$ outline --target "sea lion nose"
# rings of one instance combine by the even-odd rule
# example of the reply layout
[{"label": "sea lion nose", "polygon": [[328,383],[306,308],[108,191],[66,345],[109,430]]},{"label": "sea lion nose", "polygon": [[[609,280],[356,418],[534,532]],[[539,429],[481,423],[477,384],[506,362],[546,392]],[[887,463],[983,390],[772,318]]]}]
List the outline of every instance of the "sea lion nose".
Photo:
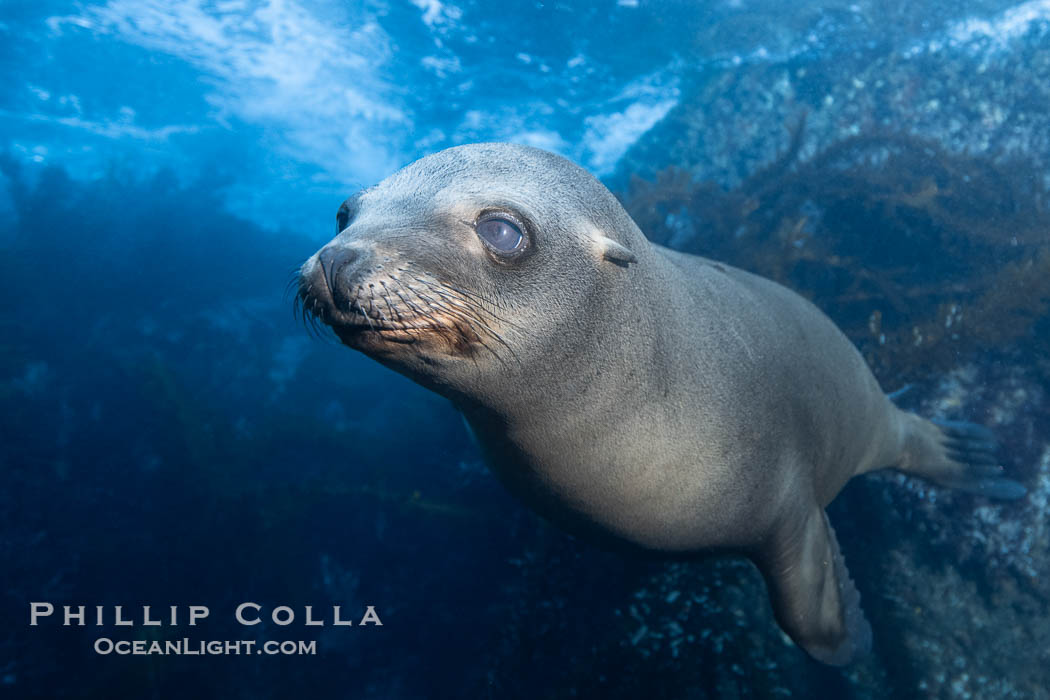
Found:
[{"label": "sea lion nose", "polygon": [[340,277],[359,256],[355,250],[346,246],[338,245],[329,245],[322,249],[317,256],[328,288],[333,298],[337,300],[346,298],[348,289],[347,279]]}]

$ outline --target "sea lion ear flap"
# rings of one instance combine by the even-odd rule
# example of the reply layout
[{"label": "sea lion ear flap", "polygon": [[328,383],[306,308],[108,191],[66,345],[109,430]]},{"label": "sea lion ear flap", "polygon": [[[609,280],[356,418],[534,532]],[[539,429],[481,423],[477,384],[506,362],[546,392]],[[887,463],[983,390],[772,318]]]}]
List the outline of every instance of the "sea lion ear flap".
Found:
[{"label": "sea lion ear flap", "polygon": [[637,257],[628,248],[617,242],[601,234],[595,233],[593,238],[603,259],[623,267],[627,267],[631,263],[637,263]]}]

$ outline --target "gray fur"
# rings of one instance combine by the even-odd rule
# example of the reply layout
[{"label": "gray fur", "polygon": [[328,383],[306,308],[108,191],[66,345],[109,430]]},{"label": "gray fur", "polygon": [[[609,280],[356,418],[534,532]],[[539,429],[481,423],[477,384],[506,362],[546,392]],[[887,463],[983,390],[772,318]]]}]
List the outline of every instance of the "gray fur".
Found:
[{"label": "gray fur", "polygon": [[[823,509],[853,475],[893,465],[947,483],[967,481],[967,466],[946,456],[938,426],[897,409],[884,395],[859,353],[822,312],[783,286],[734,268],[649,243],[607,188],[585,171],[552,153],[509,144],[477,144],[450,149],[415,162],[344,204],[344,231],[302,267],[300,296],[307,310],[334,328],[343,341],[452,400],[470,423],[492,468],[505,484],[541,514],[576,533],[658,552],[686,554],[712,550],[744,554],[757,563],[769,585],[778,622],[807,652],[826,663],[844,664],[869,648],[870,632]],[[533,244],[521,259],[502,263],[487,250],[472,227],[480,212],[507,207],[524,220]]]}]

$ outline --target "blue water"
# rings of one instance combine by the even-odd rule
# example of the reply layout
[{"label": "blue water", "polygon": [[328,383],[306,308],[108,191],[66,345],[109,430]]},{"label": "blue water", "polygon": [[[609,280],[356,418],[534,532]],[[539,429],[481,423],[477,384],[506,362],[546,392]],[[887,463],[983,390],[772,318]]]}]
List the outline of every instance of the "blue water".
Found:
[{"label": "blue water", "polygon": [[[1049,2],[646,2],[317,2],[7,1],[0,5],[0,330],[0,575],[0,694],[13,697],[691,697],[776,697],[830,692],[833,697],[1023,697],[1050,682],[1036,666],[1050,645],[1045,622],[1047,472],[1044,341],[1046,306],[1036,305],[995,357],[973,352],[924,372],[887,361],[877,367],[883,382],[919,382],[914,404],[1001,425],[1032,499],[1013,509],[951,497],[896,476],[844,493],[839,536],[869,609],[877,639],[873,660],[847,672],[820,667],[779,637],[757,574],[740,562],[665,564],[606,552],[562,535],[514,501],[488,473],[460,417],[446,401],[297,322],[286,288],[298,265],[333,235],[335,211],[344,198],[425,154],[469,141],[511,141],[553,150],[581,164],[626,197],[633,173],[650,179],[670,165],[721,188],[735,187],[787,146],[786,122],[809,113],[805,158],[842,138],[877,129],[914,133],[959,153],[1016,157],[1044,174],[1050,150],[1043,126]],[[98,654],[96,640],[173,640],[317,640],[317,655],[178,656]],[[675,210],[659,217],[664,243],[704,253],[703,222]],[[838,306],[827,310],[877,360],[879,333],[865,335],[871,307]],[[210,609],[200,626],[142,626],[142,606]],[[838,288],[819,262],[786,280],[817,300]],[[898,230],[899,258],[936,267],[942,256]],[[1004,265],[1037,259],[1047,242],[1036,231]],[[232,613],[245,600],[262,605],[263,624],[239,625]],[[62,605],[87,606],[87,625],[61,625]],[[945,273],[960,295],[978,278],[957,266]],[[30,627],[32,602],[52,602],[55,614]],[[298,616],[289,627],[271,622],[269,612],[285,604]],[[886,246],[871,245],[854,254],[884,266]],[[1046,182],[1031,181],[1026,196],[1045,204]],[[833,216],[809,201],[806,226]],[[920,611],[955,595],[958,612]],[[328,623],[302,626],[305,605]],[[915,574],[895,589],[892,565]],[[358,625],[372,605],[384,624]],[[355,625],[332,625],[336,604]],[[114,625],[116,604],[137,623]],[[748,266],[746,236],[732,263]],[[104,606],[105,624],[92,625],[95,606]],[[1026,649],[1023,672],[1007,663]],[[901,78],[895,65],[925,66]],[[925,303],[909,296],[899,310]]]}]

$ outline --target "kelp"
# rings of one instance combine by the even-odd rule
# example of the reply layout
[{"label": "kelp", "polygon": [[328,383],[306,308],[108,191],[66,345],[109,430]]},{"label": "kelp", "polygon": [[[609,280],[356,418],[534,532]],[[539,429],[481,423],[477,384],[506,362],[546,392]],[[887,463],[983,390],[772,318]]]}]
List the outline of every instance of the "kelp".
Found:
[{"label": "kelp", "polygon": [[861,348],[881,377],[907,380],[952,367],[961,357],[984,351],[1008,351],[1024,345],[1038,353],[1050,352],[1047,311],[1050,300],[1050,205],[1043,173],[1033,164],[1015,156],[955,153],[932,141],[908,134],[878,130],[843,138],[803,160],[805,117],[792,126],[788,146],[780,156],[732,189],[694,179],[688,171],[671,166],[650,182],[635,178],[620,197],[629,212],[653,241],[725,261],[784,283],[819,304]]}]

